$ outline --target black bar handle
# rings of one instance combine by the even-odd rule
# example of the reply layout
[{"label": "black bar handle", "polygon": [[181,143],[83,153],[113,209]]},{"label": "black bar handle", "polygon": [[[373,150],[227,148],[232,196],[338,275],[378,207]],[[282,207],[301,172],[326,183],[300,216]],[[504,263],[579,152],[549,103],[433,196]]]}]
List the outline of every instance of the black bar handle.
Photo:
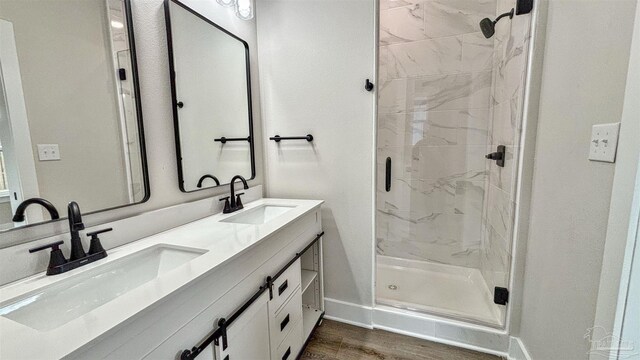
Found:
[{"label": "black bar handle", "polygon": [[50,248],[53,250],[58,250],[60,245],[61,245],[65,242],[61,240],[55,242],[43,245],[29,249],[29,253],[33,253],[39,251],[49,248]]},{"label": "black bar handle", "polygon": [[99,234],[112,231],[114,229],[110,228],[106,228],[104,229],[98,230],[91,232],[86,233],[87,236],[92,237]]},{"label": "black bar handle", "polygon": [[285,282],[279,286],[278,291],[278,295],[280,296],[288,287],[288,280],[285,280]]},{"label": "black bar handle", "polygon": [[282,140],[305,140],[309,142],[313,142],[314,138],[311,134],[307,134],[306,136],[292,137],[281,137],[280,135],[276,135],[272,137],[269,138],[269,140],[272,140],[278,143]]},{"label": "black bar handle", "polygon": [[387,157],[386,161],[385,170],[385,189],[388,193],[391,189],[391,169],[392,161],[390,157]]},{"label": "black bar handle", "polygon": [[289,322],[290,320],[290,316],[288,313],[287,315],[283,321],[281,322],[280,327],[281,331],[283,331]]},{"label": "black bar handle", "polygon": [[223,144],[227,143],[225,142],[236,141],[246,141],[251,142],[251,138],[250,136],[242,138],[227,138],[223,136],[223,137],[214,139],[215,142],[220,142]]},{"label": "black bar handle", "polygon": [[289,346],[287,350],[284,355],[283,354],[282,360],[287,360],[291,353],[291,347]]}]

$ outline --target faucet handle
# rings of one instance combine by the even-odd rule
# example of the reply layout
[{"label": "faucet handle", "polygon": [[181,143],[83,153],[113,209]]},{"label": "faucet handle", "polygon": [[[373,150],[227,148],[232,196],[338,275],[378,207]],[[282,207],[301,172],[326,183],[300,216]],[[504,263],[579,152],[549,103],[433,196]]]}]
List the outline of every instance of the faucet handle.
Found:
[{"label": "faucet handle", "polygon": [[59,249],[59,245],[61,245],[65,242],[61,240],[55,242],[43,245],[29,249],[29,253],[33,253],[39,251],[49,248],[50,248],[53,250],[57,250]]},{"label": "faucet handle", "polygon": [[111,228],[106,228],[104,229],[98,230],[91,232],[87,233],[86,235],[91,237],[89,250],[88,255],[91,255],[103,252],[106,254],[106,250],[102,247],[99,237],[98,239],[98,235],[107,232],[114,230]]},{"label": "faucet handle", "polygon": [[243,209],[243,206],[240,195],[244,195],[244,192],[236,194],[236,209]]},{"label": "faucet handle", "polygon": [[50,259],[48,269],[51,269],[66,263],[67,261],[59,247],[61,245],[65,242],[61,240],[55,242],[43,245],[29,249],[29,253],[32,253],[51,248]]},{"label": "faucet handle", "polygon": [[225,201],[223,212],[224,214],[229,213],[231,212],[231,208],[229,198],[230,200],[230,196],[225,197],[221,198],[220,197],[219,201]]},{"label": "faucet handle", "polygon": [[107,228],[99,230],[98,230],[91,232],[86,233],[86,235],[93,238],[93,237],[97,237],[98,234],[103,234],[101,233],[109,232],[113,230],[113,228]]}]

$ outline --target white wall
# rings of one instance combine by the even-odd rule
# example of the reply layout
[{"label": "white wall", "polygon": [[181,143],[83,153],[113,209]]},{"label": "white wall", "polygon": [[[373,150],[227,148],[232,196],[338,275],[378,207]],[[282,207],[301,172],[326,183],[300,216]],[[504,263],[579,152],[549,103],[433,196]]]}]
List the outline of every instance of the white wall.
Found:
[{"label": "white wall", "polygon": [[[178,187],[172,111],[163,0],[133,1],[133,16],[140,83],[140,89],[149,171],[151,198],[145,203],[83,217],[85,224],[90,226],[156,209],[209,197],[228,191],[228,186],[205,190],[190,194],[182,193]],[[262,135],[260,110],[258,69],[255,20],[249,21],[238,20],[232,9],[223,8],[214,1],[185,0],[184,2],[228,30],[248,42],[250,48],[252,92],[256,156],[256,179],[250,182],[250,186],[262,184]],[[12,244],[19,243],[67,231],[67,223],[60,221],[0,234],[0,248]],[[79,143],[79,146],[91,146],[91,141]]]},{"label": "white wall", "polygon": [[312,134],[315,138],[312,144],[305,142],[282,142],[279,146],[272,141],[265,143],[267,194],[272,197],[316,198],[326,200],[323,206],[325,285],[326,297],[364,305],[372,305],[373,247],[372,235],[373,185],[374,94],[364,90],[365,78],[374,79],[374,1],[260,0],[257,7],[263,110],[265,122],[265,139],[276,134],[283,136]]},{"label": "white wall", "polygon": [[[640,149],[640,100],[640,45],[640,6],[636,7],[635,27],[627,80],[625,98],[619,143],[619,149],[617,154],[610,211],[609,216],[598,298],[597,310],[594,324],[602,327],[611,333],[613,329],[615,316],[617,309],[618,294],[625,252],[633,238],[629,231],[635,224],[631,223],[633,196],[634,188],[640,179],[636,179]],[[636,256],[636,263],[640,261]],[[635,195],[640,198],[640,193]]]},{"label": "white wall", "polygon": [[593,324],[614,171],[614,164],[591,162],[587,159],[592,124],[620,121],[625,88],[635,0],[604,0],[583,2],[559,0],[547,2],[548,12],[535,158],[529,237],[527,243],[520,336],[534,359],[585,359],[590,346],[584,336]]}]

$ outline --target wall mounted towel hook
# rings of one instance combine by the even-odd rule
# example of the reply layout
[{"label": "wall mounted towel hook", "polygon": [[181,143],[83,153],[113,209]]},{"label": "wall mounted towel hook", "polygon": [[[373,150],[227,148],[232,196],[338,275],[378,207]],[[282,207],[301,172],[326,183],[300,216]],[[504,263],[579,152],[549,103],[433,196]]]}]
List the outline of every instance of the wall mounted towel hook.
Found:
[{"label": "wall mounted towel hook", "polygon": [[370,92],[374,89],[374,84],[369,80],[371,79],[366,79],[365,84],[365,90],[366,90]]}]

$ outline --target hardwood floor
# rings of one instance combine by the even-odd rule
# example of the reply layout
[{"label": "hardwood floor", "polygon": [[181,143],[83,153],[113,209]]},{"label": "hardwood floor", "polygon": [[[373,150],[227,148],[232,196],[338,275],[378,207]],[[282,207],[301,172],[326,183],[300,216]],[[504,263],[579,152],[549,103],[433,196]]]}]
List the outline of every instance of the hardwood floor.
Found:
[{"label": "hardwood floor", "polygon": [[406,336],[380,330],[371,330],[325,319],[312,335],[310,340],[302,355],[300,360],[367,360],[371,359],[380,360],[407,360],[420,359],[437,360],[500,359],[499,357]]}]

